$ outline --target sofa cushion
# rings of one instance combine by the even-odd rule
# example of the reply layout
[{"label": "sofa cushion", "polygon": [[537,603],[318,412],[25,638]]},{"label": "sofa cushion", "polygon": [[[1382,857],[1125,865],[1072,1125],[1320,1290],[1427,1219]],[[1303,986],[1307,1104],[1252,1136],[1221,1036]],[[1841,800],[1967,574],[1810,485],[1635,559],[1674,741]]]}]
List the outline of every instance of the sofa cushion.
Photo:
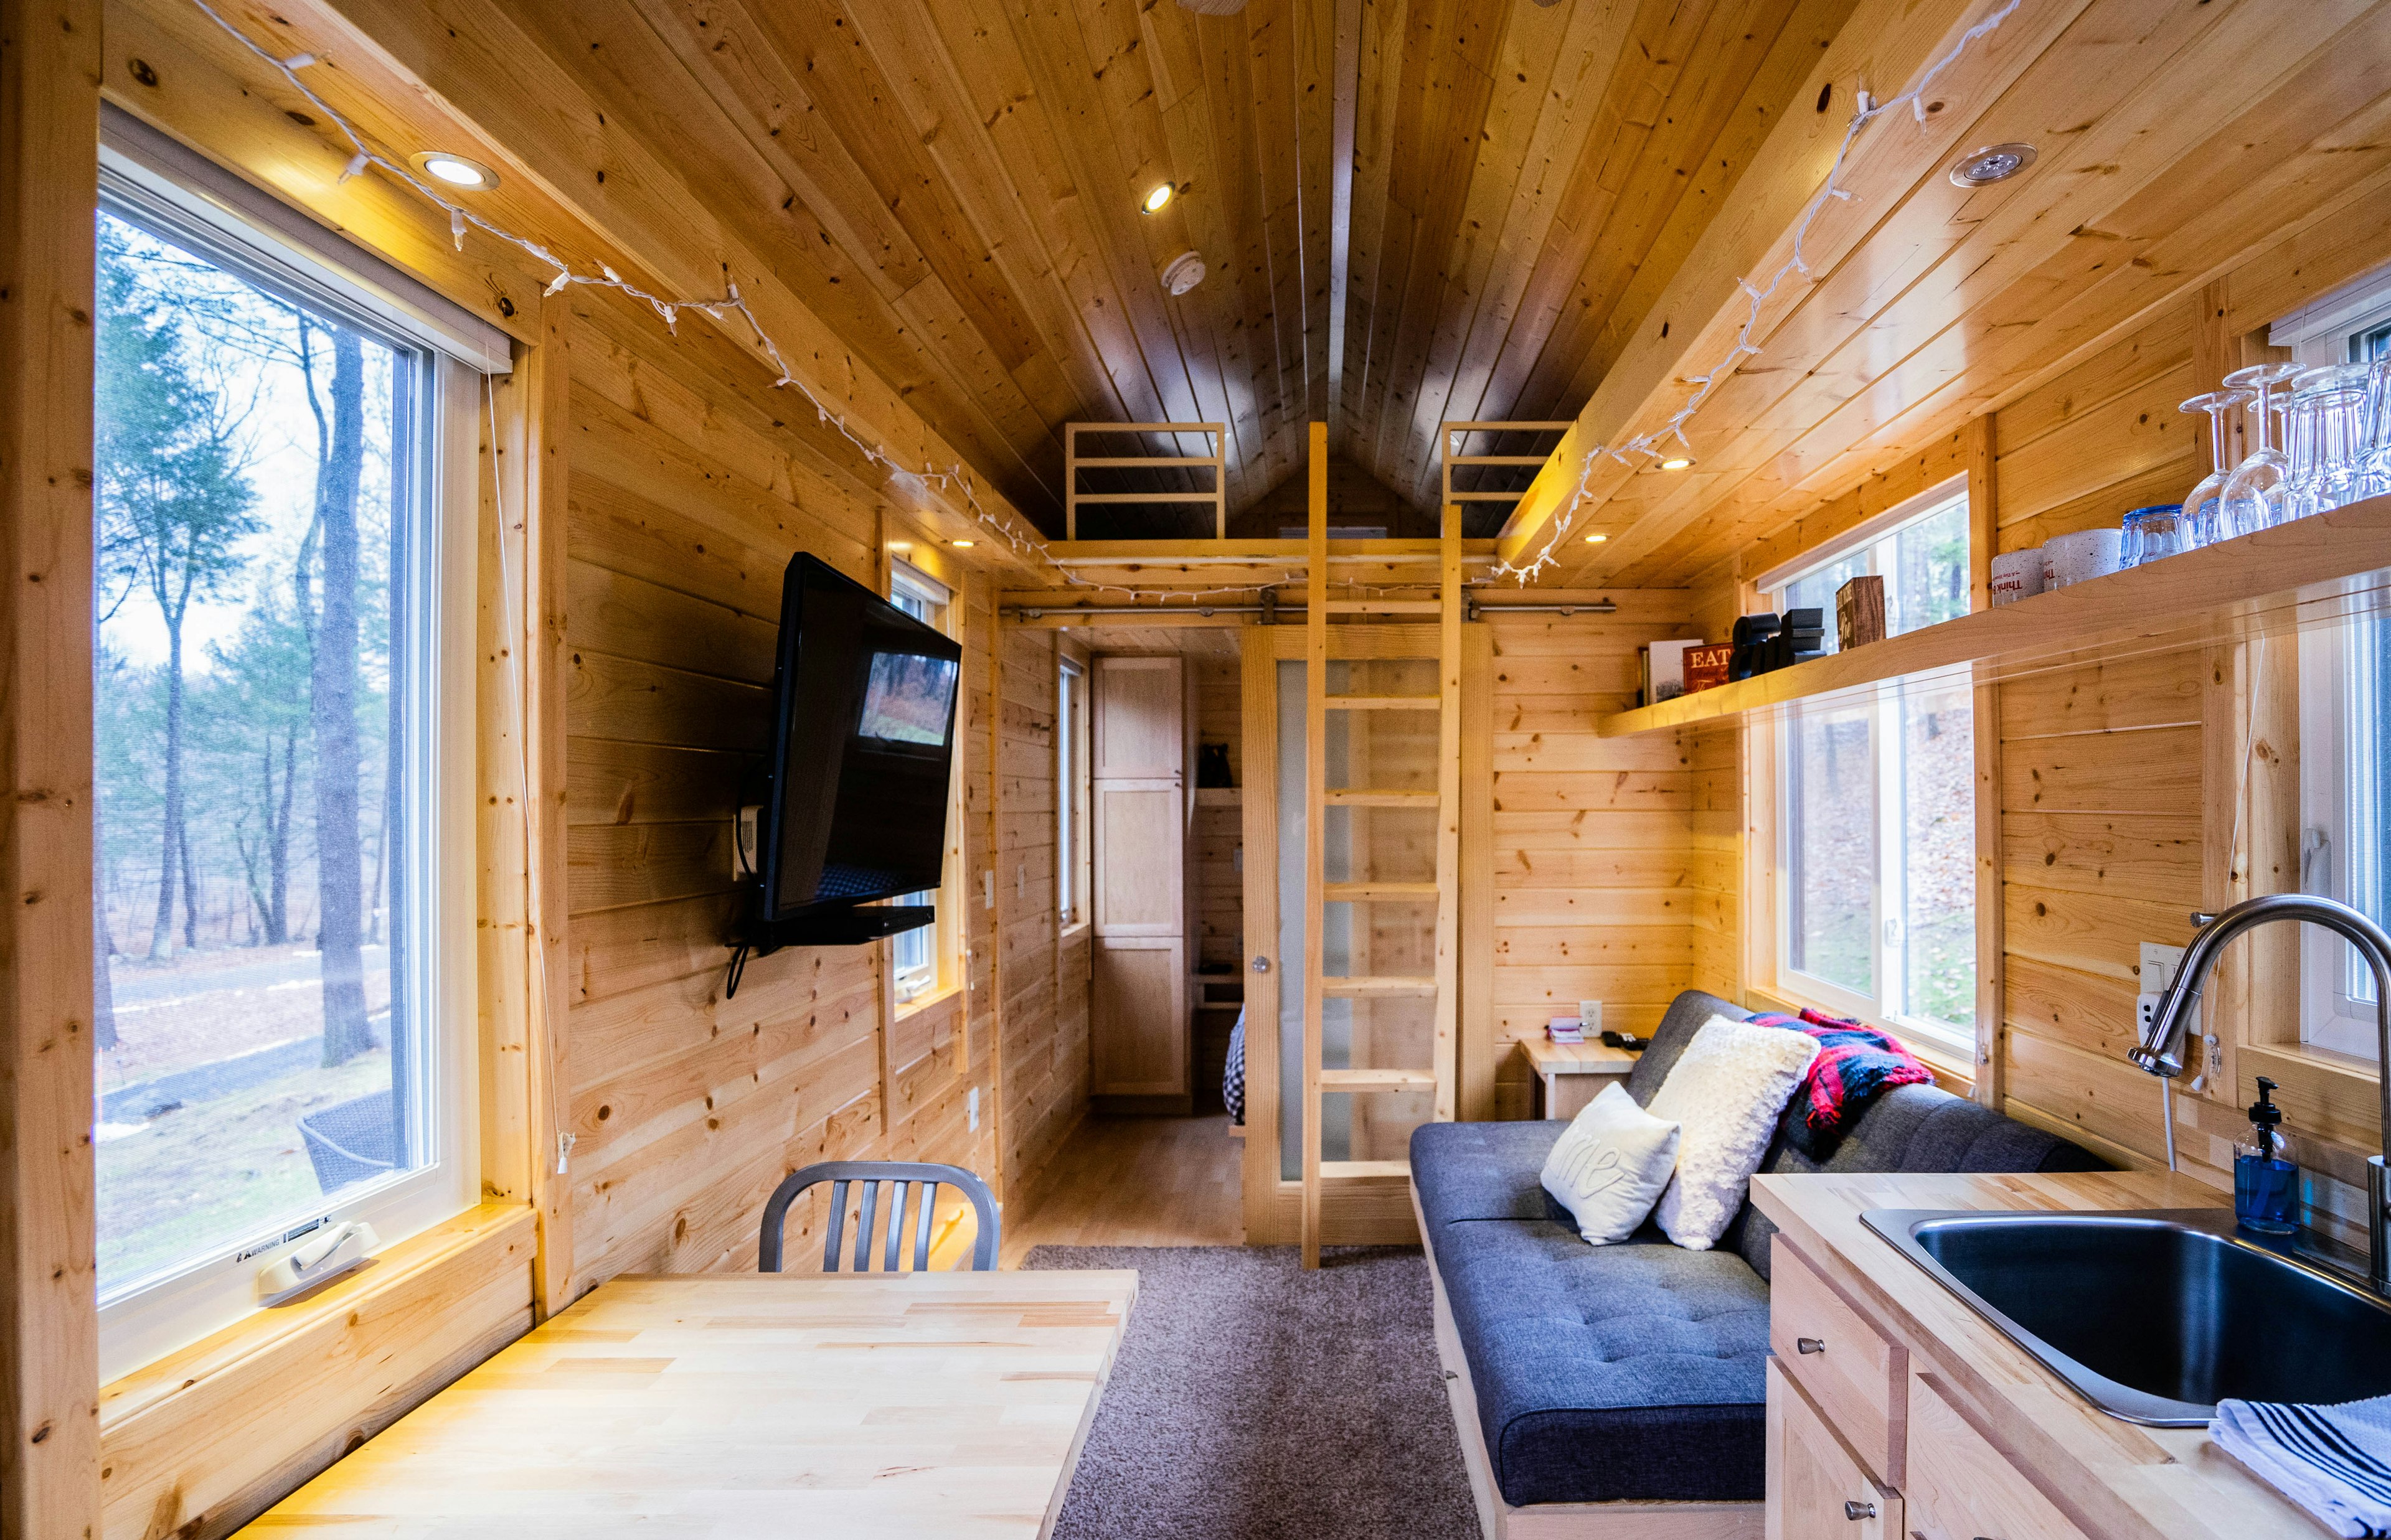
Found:
[{"label": "sofa cushion", "polygon": [[1543,1188],[1540,1171],[1566,1123],[1560,1120],[1487,1123],[1429,1123],[1416,1127],[1410,1144],[1412,1179],[1425,1219],[1432,1230],[1464,1220],[1552,1220],[1567,1226],[1571,1218]]},{"label": "sofa cushion", "polygon": [[1685,1251],[1646,1229],[1636,1240],[1592,1248],[1560,1226],[1539,1221],[1477,1220],[1454,1223],[1434,1232],[1435,1259],[1466,1354],[1496,1484],[1511,1505],[1625,1499],[1757,1499],[1764,1490],[1764,1366],[1768,1351],[1768,1292],[1763,1281],[1732,1251]]}]

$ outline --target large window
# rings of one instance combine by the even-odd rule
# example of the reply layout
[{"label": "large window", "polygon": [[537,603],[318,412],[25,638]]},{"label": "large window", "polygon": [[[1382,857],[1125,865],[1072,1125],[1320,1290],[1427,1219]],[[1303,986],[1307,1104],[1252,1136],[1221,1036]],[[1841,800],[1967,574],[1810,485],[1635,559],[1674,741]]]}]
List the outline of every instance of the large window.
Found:
[{"label": "large window", "polygon": [[[470,790],[472,544],[444,531],[444,509],[470,521],[477,377],[446,361],[329,272],[293,269],[291,252],[208,226],[154,181],[111,172],[97,225],[95,540],[97,1230],[104,1375],[123,1372],[256,1307],[255,1273],[302,1235],[360,1219],[394,1241],[476,1200],[472,1154]],[[465,716],[453,732],[442,716],[461,696]]]},{"label": "large window", "polygon": [[[1952,1049],[1971,1049],[1975,1004],[1973,725],[1971,686],[1963,678],[1898,680],[1788,711],[1778,726],[1778,988],[1797,999],[1884,1023]],[[1888,632],[1895,635],[1958,616],[1969,604],[1968,510],[1965,497],[1945,492],[1923,500],[1774,588],[1778,609],[1821,608],[1831,643],[1835,593],[1850,578],[1871,573],[1884,577]]]},{"label": "large window", "polygon": [[[941,908],[939,923],[898,933],[893,941],[893,969],[898,1002],[910,1001],[934,990],[938,982],[939,934],[954,919]],[[892,570],[891,602],[901,610],[935,629],[945,633],[950,596],[945,587],[911,567],[899,563]],[[898,897],[894,902],[901,905],[936,905],[941,895],[935,890]],[[954,831],[953,809],[950,809],[950,844]]]}]

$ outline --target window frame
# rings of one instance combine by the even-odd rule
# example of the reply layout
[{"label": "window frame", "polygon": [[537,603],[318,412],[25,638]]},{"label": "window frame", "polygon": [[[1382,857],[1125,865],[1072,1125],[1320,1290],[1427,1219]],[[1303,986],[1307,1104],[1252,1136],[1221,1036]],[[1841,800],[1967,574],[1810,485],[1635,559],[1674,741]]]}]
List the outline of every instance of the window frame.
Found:
[{"label": "window frame", "polygon": [[[1891,940],[1887,917],[1906,917],[1906,846],[1903,789],[1906,782],[1904,702],[1909,696],[1965,684],[1965,674],[1945,672],[1891,679],[1813,701],[1790,703],[1769,712],[1765,731],[1752,735],[1754,751],[1765,757],[1767,837],[1758,842],[1767,863],[1767,888],[1772,905],[1764,977],[1770,993],[1791,1004],[1882,1026],[1964,1064],[1975,1058],[1978,1028],[1973,1019],[1953,1022],[1908,1009],[1904,952],[1909,937]],[[1868,712],[1870,776],[1877,855],[1868,887],[1871,995],[1794,968],[1796,771],[1790,758],[1803,712],[1846,712],[1864,702]],[[1893,506],[1837,538],[1764,573],[1753,588],[1780,613],[1794,584],[1867,551],[1869,571],[1882,575],[1885,556],[1904,532],[1969,504],[1968,482],[1963,475],[1945,480]],[[1981,785],[1971,776],[1969,818],[1972,827]],[[1975,531],[1970,520],[1966,562],[1973,564]],[[1826,618],[1830,641],[1835,630],[1831,612]]]},{"label": "window frame", "polygon": [[[417,687],[406,708],[420,865],[408,887],[419,944],[410,986],[420,1002],[423,1103],[408,1111],[429,1160],[420,1167],[362,1183],[102,1292],[97,1300],[100,1381],[106,1383],[258,1313],[255,1276],[313,1231],[357,1219],[374,1226],[380,1253],[482,1202],[475,777],[481,404],[485,369],[503,338],[467,316],[465,331],[445,315],[425,318],[354,276],[352,269],[279,237],[217,194],[213,177],[191,186],[111,144],[103,146],[99,210],[266,291],[369,336],[400,355],[419,419],[412,427],[412,593],[403,642]],[[355,270],[371,270],[379,260],[357,250]],[[425,293],[402,298],[426,311]]]},{"label": "window frame", "polygon": [[[921,890],[891,900],[898,905],[930,902],[937,911],[934,925],[889,937],[887,952],[892,1004],[898,1009],[912,1008],[956,982],[955,944],[960,901],[956,889],[958,868],[957,847],[960,827],[960,768],[964,757],[959,750],[952,757],[940,885],[936,890]],[[950,638],[957,599],[951,587],[909,562],[891,558],[888,572],[888,602]],[[918,963],[904,960],[912,944],[921,944],[927,955]]]},{"label": "window frame", "polygon": [[[2366,693],[2380,700],[2388,682],[2372,677],[2378,663],[2357,640],[2391,618],[2368,613],[2297,634],[2298,829],[2299,891],[2354,903],[2349,853],[2379,846],[2385,832],[2380,804],[2386,787],[2372,787],[2377,806],[2372,830],[2353,831],[2364,789],[2355,783],[2372,775],[2360,764],[2353,737],[2359,698]],[[2312,926],[2300,928],[2297,1044],[2371,1063],[2378,1050],[2373,982],[2355,950],[2331,932]],[[2367,340],[2391,324],[2391,266],[2385,266],[2320,299],[2269,327],[2269,343],[2290,347],[2303,366],[2362,361]]]}]

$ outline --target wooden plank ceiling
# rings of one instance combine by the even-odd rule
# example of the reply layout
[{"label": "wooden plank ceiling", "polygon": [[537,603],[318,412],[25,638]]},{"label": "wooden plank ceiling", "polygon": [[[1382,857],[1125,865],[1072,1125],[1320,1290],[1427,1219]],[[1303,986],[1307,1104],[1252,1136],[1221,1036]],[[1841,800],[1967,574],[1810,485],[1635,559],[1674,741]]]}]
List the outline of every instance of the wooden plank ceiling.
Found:
[{"label": "wooden plank ceiling", "polygon": [[[605,133],[634,137],[680,173],[793,290],[1024,512],[1059,529],[1060,426],[1068,419],[1226,421],[1232,508],[1244,511],[1298,472],[1307,421],[1330,418],[1338,452],[1416,510],[1435,502],[1435,424],[1445,417],[1572,416],[1718,208],[1855,0],[1251,0],[1231,16],[1203,16],[1164,0],[512,0],[507,16],[605,114]],[[1349,126],[1354,147],[1345,240],[1332,240],[1332,142]],[[1157,275],[1186,250],[1208,263],[1206,281],[1174,300]],[[1182,194],[1158,216],[1139,212],[1144,194],[1167,180]],[[1341,265],[1346,303],[1328,302]]]},{"label": "wooden plank ceiling", "polygon": [[[2321,271],[2362,272],[2391,242],[2391,6],[2379,0],[2031,0],[1935,78],[1921,122],[1906,110],[1877,121],[1855,146],[1844,184],[1854,198],[1827,205],[1803,247],[1813,278],[1790,280],[1754,334],[1762,349],[1720,387],[1687,428],[1693,468],[1678,473],[1602,460],[1546,584],[1687,585],[1743,575],[1795,552],[1794,520],[1890,478],[1936,480],[1963,468],[1956,436],[1965,424],[2096,358],[2103,349],[2175,313],[2254,254],[2290,242]],[[1507,558],[1542,552],[1577,482],[1586,447],[1655,430],[1687,398],[1688,381],[1725,357],[1749,312],[1738,280],[1776,271],[1835,148],[1796,112],[1758,149],[1734,219],[1715,222],[1669,277],[1643,331],[1616,352],[1504,541]],[[1962,0],[1863,0],[1804,89],[1917,79],[1990,8]],[[1974,146],[2013,141],[2036,145],[2039,160],[2015,178],[1971,191],[1944,173]],[[2265,295],[2220,297],[2237,329],[2264,325]],[[2150,433],[2187,432],[2170,397],[2139,407]]]}]

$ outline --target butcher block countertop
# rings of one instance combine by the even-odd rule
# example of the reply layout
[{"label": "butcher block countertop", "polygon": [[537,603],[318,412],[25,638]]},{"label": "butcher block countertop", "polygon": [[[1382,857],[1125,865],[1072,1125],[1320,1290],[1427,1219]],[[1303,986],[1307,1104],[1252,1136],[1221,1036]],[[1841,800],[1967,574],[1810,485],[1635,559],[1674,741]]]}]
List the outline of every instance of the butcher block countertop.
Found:
[{"label": "butcher block countertop", "polygon": [[247,1533],[530,1540],[792,1535],[812,1540],[1027,1540],[1050,1534],[1135,1300],[1138,1275],[1125,1270],[841,1275],[624,1277],[606,1283],[456,1382],[261,1517]]},{"label": "butcher block countertop", "polygon": [[2323,1535],[2331,1533],[2217,1449],[2203,1429],[2146,1429],[2098,1411],[1904,1254],[1862,1224],[1862,1212],[1878,1209],[2118,1210],[2228,1207],[2223,1194],[2190,1179],[2163,1173],[2098,1173],[2040,1175],[1824,1174],[1755,1177],[1752,1200],[1790,1240],[1911,1349],[1913,1374],[1931,1377],[2060,1510],[2097,1540],[2242,1540]]}]

